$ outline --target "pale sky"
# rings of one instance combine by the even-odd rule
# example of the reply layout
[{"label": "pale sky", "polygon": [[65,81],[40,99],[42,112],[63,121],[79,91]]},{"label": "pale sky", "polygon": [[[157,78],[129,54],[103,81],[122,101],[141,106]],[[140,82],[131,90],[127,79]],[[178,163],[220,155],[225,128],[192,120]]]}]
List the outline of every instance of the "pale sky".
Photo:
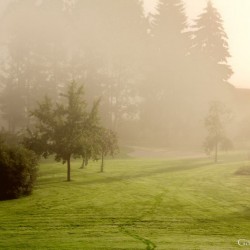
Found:
[{"label": "pale sky", "polygon": [[[214,7],[216,7],[220,13],[224,22],[224,27],[227,34],[229,38],[229,46],[230,52],[232,57],[230,58],[229,63],[232,67],[234,71],[234,74],[230,81],[234,86],[239,87],[250,88],[250,0],[212,0]],[[207,0],[183,0],[186,6],[186,12],[191,21],[199,15],[203,10],[206,6]],[[150,10],[158,0],[144,0],[146,9]]]}]

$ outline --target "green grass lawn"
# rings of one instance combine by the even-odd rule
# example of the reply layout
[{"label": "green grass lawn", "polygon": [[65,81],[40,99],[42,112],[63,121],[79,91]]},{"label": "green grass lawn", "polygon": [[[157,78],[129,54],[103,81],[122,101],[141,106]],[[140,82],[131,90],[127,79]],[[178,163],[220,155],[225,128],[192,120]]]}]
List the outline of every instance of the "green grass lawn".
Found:
[{"label": "green grass lawn", "polygon": [[72,165],[72,182],[66,182],[66,166],[50,161],[40,163],[39,177],[33,195],[16,200],[4,201],[0,202],[0,249],[21,249],[25,250],[46,249],[74,250],[87,249],[91,250],[98,249],[161,249],[165,250],[200,249],[249,249],[249,247],[240,247],[237,243],[238,239],[250,239],[250,176],[242,176],[234,174],[240,167],[250,165],[241,154],[224,156],[221,161],[215,165],[208,158],[167,160],[159,159],[118,159],[105,161],[105,173],[99,173],[99,163],[92,163],[85,169],[79,169],[81,161],[74,161]]}]

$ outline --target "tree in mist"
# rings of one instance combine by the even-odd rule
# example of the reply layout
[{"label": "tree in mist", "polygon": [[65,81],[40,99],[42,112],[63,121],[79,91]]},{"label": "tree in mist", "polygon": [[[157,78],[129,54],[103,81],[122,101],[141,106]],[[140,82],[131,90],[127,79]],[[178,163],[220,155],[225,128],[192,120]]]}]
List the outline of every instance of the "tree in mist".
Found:
[{"label": "tree in mist", "polygon": [[101,99],[98,99],[93,105],[92,109],[89,113],[86,124],[80,138],[80,143],[81,147],[80,151],[80,155],[82,158],[82,164],[80,168],[83,168],[87,166],[90,159],[91,159],[95,161],[99,160],[100,142],[99,143],[101,125],[100,123],[99,110],[99,106]]},{"label": "tree in mist", "polygon": [[25,124],[26,119],[25,104],[23,94],[18,84],[13,83],[8,81],[8,84],[6,84],[0,95],[1,99],[1,106],[2,116],[3,118],[6,122],[8,131],[13,134],[16,132],[17,128],[23,127]]},{"label": "tree in mist", "polygon": [[86,126],[82,134],[80,143],[82,148],[81,150],[82,162],[81,169],[88,165],[88,161],[91,159],[97,161],[101,159],[101,168],[100,172],[104,172],[104,158],[109,155],[112,156],[119,151],[117,136],[115,132],[109,129],[107,129],[101,125],[99,117],[98,112],[99,103],[100,99],[95,103],[94,103],[93,107],[88,117],[87,128]]},{"label": "tree in mist", "polygon": [[82,168],[88,164],[89,159],[95,160],[102,159],[101,168],[103,172],[104,157],[108,155],[113,155],[118,149],[116,133],[101,126],[98,113],[98,110],[100,99],[94,102],[92,109],[88,112],[86,102],[83,98],[84,95],[83,86],[78,86],[75,82],[71,82],[68,87],[65,94],[61,94],[62,100],[53,104],[52,100],[46,97],[32,113],[33,116],[36,120],[33,131],[29,130],[29,134],[24,139],[24,145],[28,148],[45,157],[45,158],[49,155],[55,154],[55,160],[67,163],[67,181],[71,180],[70,174],[71,170],[71,157],[82,157]]},{"label": "tree in mist", "polygon": [[[64,91],[68,82],[73,79],[82,84],[88,94],[85,98],[86,103],[91,104],[98,97],[102,98],[99,108],[99,113],[104,126],[116,132],[125,140],[137,141],[138,137],[144,141],[149,138],[148,142],[159,142],[169,145],[177,142],[183,145],[183,141],[187,142],[189,138],[195,141],[192,131],[201,132],[198,144],[203,138],[200,121],[209,101],[216,99],[223,101],[227,91],[225,86],[231,72],[226,60],[229,56],[227,43],[220,16],[211,3],[196,21],[192,35],[190,34],[183,2],[179,0],[160,0],[156,14],[146,18],[142,7],[143,1],[135,0],[81,0],[77,1],[47,0],[12,1],[3,16],[0,30],[2,37],[0,43],[2,55],[0,59],[1,67],[1,112],[10,131],[15,131],[23,127],[32,125],[29,113],[46,94],[55,101],[61,100],[59,93]],[[82,139],[82,154],[85,164],[98,152],[93,134],[90,130]]]},{"label": "tree in mist", "polygon": [[[86,104],[83,98],[83,87],[79,86],[73,81],[68,87],[66,93],[61,96],[65,99],[65,103],[63,102],[53,104],[52,100],[47,97],[43,102],[39,103],[38,108],[33,111],[32,114],[36,119],[36,124],[34,132],[35,138],[31,138],[31,142],[30,146],[32,150],[38,149],[38,153],[42,152],[44,156],[55,154],[55,159],[64,163],[67,163],[67,181],[71,181],[70,172],[71,157],[81,155],[82,151],[81,139],[89,125],[89,119],[88,118],[89,114],[86,109]],[[32,143],[37,146],[32,148]]]},{"label": "tree in mist", "polygon": [[86,72],[83,76],[91,79],[98,78],[98,81],[92,81],[86,80],[88,83],[86,87],[89,92],[94,94],[98,93],[102,98],[102,103],[100,107],[102,118],[106,126],[115,130],[119,128],[122,119],[126,116],[131,113],[135,98],[138,93],[136,84],[140,81],[140,70],[141,66],[144,62],[143,58],[145,41],[147,37],[147,23],[143,13],[142,1],[133,0],[114,0],[100,1],[96,0],[90,1],[83,0],[76,3],[75,16],[78,40],[82,41],[78,48],[83,52],[82,55],[90,55],[95,62],[96,70],[88,71],[88,65],[85,66]]},{"label": "tree in mist", "polygon": [[[142,86],[142,92],[144,100],[142,107],[142,116],[144,127],[147,126],[146,130],[149,129],[158,133],[158,139],[166,141],[175,140],[180,131],[179,126],[182,122],[182,116],[184,113],[181,109],[186,105],[179,101],[185,99],[185,95],[187,68],[187,56],[191,43],[190,37],[187,31],[188,25],[183,2],[180,0],[168,0],[164,1],[159,1],[157,8],[157,13],[150,18],[152,19],[150,33],[150,50],[146,52],[151,54],[148,69],[147,69],[145,82]],[[175,139],[171,138],[173,135],[175,135]]]},{"label": "tree in mist", "polygon": [[[105,52],[105,60],[106,60],[103,72],[106,79],[103,83],[103,108],[109,112],[109,120],[107,124],[110,129],[117,131],[126,120],[135,116],[138,111],[136,110],[137,104],[136,98],[138,95],[138,86],[141,81],[142,72],[142,68],[144,64],[145,42],[147,38],[147,23],[143,13],[142,2],[135,0],[130,1],[122,0],[117,1],[111,0],[109,6],[109,12],[106,14],[110,16],[108,26],[112,29],[107,33],[109,44],[108,48]],[[115,15],[111,13],[109,14],[110,10],[114,11]],[[114,32],[116,35],[116,40],[113,36]],[[114,20],[119,20],[119,23],[118,23]]]},{"label": "tree in mist", "polygon": [[230,56],[227,39],[228,39],[227,35],[224,30],[223,21],[220,14],[217,10],[213,5],[211,1],[208,1],[207,5],[203,13],[198,16],[193,27],[194,30],[193,35],[193,47],[192,52],[197,61],[196,67],[200,65],[199,71],[203,78],[208,78],[208,82],[211,84],[214,82],[218,84],[219,83],[227,82],[233,73],[231,67],[227,64],[227,60]]},{"label": "tree in mist", "polygon": [[100,172],[103,172],[104,170],[104,158],[108,155],[114,156],[114,155],[118,150],[118,146],[117,137],[115,133],[111,130],[109,129],[101,128],[99,135],[100,154],[101,158],[101,167]]},{"label": "tree in mist", "polygon": [[88,136],[84,136],[83,138],[82,145],[82,163],[81,168],[83,168],[87,166],[88,165],[88,161],[91,159],[95,161],[101,160],[100,171],[100,172],[104,172],[104,160],[106,156],[111,156],[113,157],[119,150],[117,136],[115,132],[109,129],[107,129],[101,126],[93,126],[90,130],[86,131],[88,132]]},{"label": "tree in mist", "polygon": [[188,26],[184,6],[182,0],[167,0],[165,1],[159,1],[157,10],[158,12],[154,17],[151,30],[152,38],[153,52],[155,56],[155,62],[157,67],[155,67],[154,82],[157,82],[158,91],[163,94],[159,95],[165,100],[170,98],[172,101],[170,94],[174,95],[179,93],[177,88],[185,84],[184,78],[186,63],[186,58],[190,45],[190,39],[189,34],[187,31]]},{"label": "tree in mist", "polygon": [[[96,128],[92,128],[89,130],[84,132],[84,134],[81,139],[80,143],[81,147],[81,153],[80,153],[82,160],[81,169],[85,168],[88,164],[90,159],[97,161],[99,160],[99,152],[100,146],[98,143],[98,131]],[[94,131],[95,129],[95,133],[93,133]]]},{"label": "tree in mist", "polygon": [[225,129],[226,122],[228,122],[231,114],[222,103],[218,102],[215,102],[211,104],[207,117],[205,119],[205,126],[207,130],[208,134],[205,140],[204,144],[204,148],[207,154],[209,154],[214,151],[214,162],[216,163],[218,158],[218,154],[219,146],[224,150],[228,150],[232,147],[232,143],[228,137],[227,137]]},{"label": "tree in mist", "polygon": [[[35,108],[37,103],[45,94],[55,99],[59,98],[59,93],[65,87],[67,82],[74,79],[81,83],[87,83],[85,87],[88,92],[87,102],[91,103],[96,97],[102,96],[102,102],[100,109],[102,119],[109,128],[118,129],[123,118],[132,117],[136,112],[137,85],[141,78],[141,66],[144,62],[144,42],[147,37],[147,22],[143,13],[142,2],[135,0],[128,1],[124,0],[91,1],[85,0],[79,1],[43,0],[45,1],[29,0],[25,1],[17,0],[10,3],[2,18],[1,33],[2,37],[0,46],[7,55],[2,61],[1,74],[3,87],[2,110],[10,129],[15,130],[29,124],[29,111]],[[8,100],[15,98],[15,102],[10,103]]]},{"label": "tree in mist", "polygon": [[2,110],[4,114],[4,118],[7,122],[10,132],[28,125],[29,121],[29,112],[44,95],[47,94],[54,98],[57,98],[58,90],[58,84],[63,82],[62,79],[65,78],[65,52],[62,48],[65,42],[64,35],[67,25],[65,25],[62,9],[62,1],[58,0],[50,1],[42,1],[29,0],[25,1],[14,1],[10,2],[2,18],[1,33],[2,37],[0,46],[4,53],[4,57],[1,61],[1,71],[0,76],[3,87],[2,96]]},{"label": "tree in mist", "polygon": [[[152,34],[154,41],[158,54],[163,57],[161,58],[165,63],[165,67],[167,68],[171,66],[168,62],[174,62],[179,60],[185,56],[188,52],[190,43],[189,38],[189,34],[187,31],[188,26],[187,22],[187,18],[182,0],[168,0],[164,1],[159,1],[157,9],[157,14],[153,18],[152,30]],[[174,65],[177,66],[181,65]]]}]

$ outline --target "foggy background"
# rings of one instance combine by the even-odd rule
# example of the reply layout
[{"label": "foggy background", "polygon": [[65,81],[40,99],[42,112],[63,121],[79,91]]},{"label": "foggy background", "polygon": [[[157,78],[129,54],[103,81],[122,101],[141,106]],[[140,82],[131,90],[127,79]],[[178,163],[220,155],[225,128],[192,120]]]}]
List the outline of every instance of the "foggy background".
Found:
[{"label": "foggy background", "polygon": [[250,112],[248,108],[250,97],[250,90],[235,88],[229,80],[233,74],[233,70],[229,63],[230,53],[228,38],[223,25],[223,19],[213,3],[209,2],[190,25],[183,1],[178,0],[162,1],[156,7],[157,12],[146,15],[143,2],[135,0],[64,0],[21,0],[17,1],[0,1],[0,7],[2,11],[0,27],[1,37],[0,41],[1,51],[0,65],[1,85],[1,126],[13,134],[33,125],[29,113],[44,96],[48,95],[55,100],[59,100],[59,95],[68,83],[73,80],[85,86],[85,96],[89,103],[101,96],[100,113],[105,126],[117,132],[121,143],[127,145],[161,146],[180,149],[200,149],[206,135],[204,120],[213,101],[221,101],[232,111],[233,118],[228,125],[228,133],[233,140],[236,148],[247,147],[250,136],[249,122]]}]

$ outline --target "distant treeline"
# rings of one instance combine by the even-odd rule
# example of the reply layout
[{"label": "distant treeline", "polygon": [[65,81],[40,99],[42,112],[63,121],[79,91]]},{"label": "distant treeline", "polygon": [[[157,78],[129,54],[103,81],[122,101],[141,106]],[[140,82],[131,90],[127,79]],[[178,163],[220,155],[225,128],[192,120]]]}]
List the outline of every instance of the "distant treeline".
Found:
[{"label": "distant treeline", "polygon": [[[183,2],[179,0],[164,0],[158,2],[156,14],[145,15],[142,1],[134,0],[79,0],[73,1],[51,0],[20,0],[10,2],[2,17],[0,26],[1,38],[1,81],[1,123],[5,128],[14,133],[23,128],[31,126],[30,110],[35,109],[38,102],[46,95],[55,100],[60,102],[60,94],[72,79],[85,86],[86,98],[90,104],[97,98],[101,97],[100,110],[103,122],[107,127],[118,132],[120,139],[127,143],[147,143],[168,146],[181,146],[200,145],[204,137],[204,118],[212,101],[221,101],[238,113],[234,87],[228,82],[233,72],[227,61],[230,56],[226,34],[223,28],[223,20],[210,0],[203,11],[191,25],[188,23]],[[239,126],[244,117],[242,115],[237,121]],[[236,126],[232,131],[238,136]]]}]

